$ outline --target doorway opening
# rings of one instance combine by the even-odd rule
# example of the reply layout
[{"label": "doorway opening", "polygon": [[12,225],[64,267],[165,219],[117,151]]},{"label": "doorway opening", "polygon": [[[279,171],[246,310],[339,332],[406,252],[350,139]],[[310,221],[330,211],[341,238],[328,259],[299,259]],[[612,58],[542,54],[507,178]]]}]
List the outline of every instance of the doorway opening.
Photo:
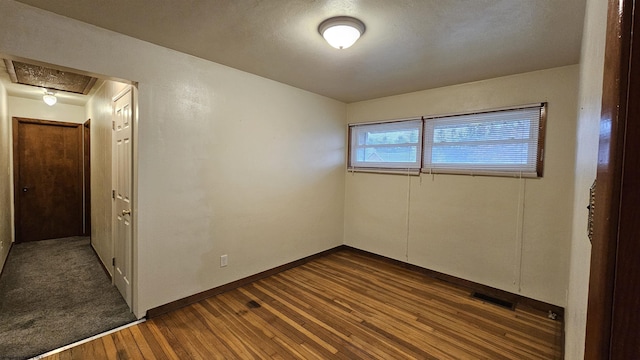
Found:
[{"label": "doorway opening", "polygon": [[[69,95],[57,92],[58,103],[51,107],[42,103],[42,89],[8,82],[9,75],[0,68],[0,79],[7,91],[6,102],[14,136],[7,145],[17,167],[10,166],[13,208],[7,210],[12,214],[14,245],[5,265],[5,270],[20,245],[47,245],[59,239],[66,240],[65,246],[79,247],[84,242],[94,258],[93,262],[101,267],[100,275],[126,303],[127,313],[133,318],[135,285],[133,275],[134,265],[135,187],[132,180],[135,173],[135,160],[134,155],[137,89],[134,82],[89,74],[76,70],[0,54],[2,58],[27,63],[31,63],[60,72],[76,72],[96,78],[92,90],[86,95]],[[116,100],[129,98],[126,108],[128,135],[125,142],[129,150],[125,153],[117,151],[114,126]],[[126,198],[126,205],[116,212],[115,190]],[[66,177],[52,171],[50,164],[55,162],[68,173]],[[129,178],[125,191],[120,191],[118,179]],[[119,278],[126,280],[127,286],[116,286]],[[81,278],[85,275],[70,271]],[[119,228],[119,218],[125,226]]]}]

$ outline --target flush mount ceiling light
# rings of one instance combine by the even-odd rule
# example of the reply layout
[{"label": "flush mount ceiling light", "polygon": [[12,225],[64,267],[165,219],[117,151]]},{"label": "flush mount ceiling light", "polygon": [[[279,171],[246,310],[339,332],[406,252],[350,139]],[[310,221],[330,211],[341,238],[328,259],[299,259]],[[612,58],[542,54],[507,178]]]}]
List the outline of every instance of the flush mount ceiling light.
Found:
[{"label": "flush mount ceiling light", "polygon": [[50,91],[45,89],[45,95],[43,95],[43,100],[47,105],[52,106],[56,104],[57,103],[57,99],[54,93],[55,92]]},{"label": "flush mount ceiling light", "polygon": [[331,46],[337,49],[346,49],[353,45],[365,31],[365,26],[363,22],[355,18],[346,16],[340,16],[336,17],[330,18],[321,23],[318,28],[319,32]]}]

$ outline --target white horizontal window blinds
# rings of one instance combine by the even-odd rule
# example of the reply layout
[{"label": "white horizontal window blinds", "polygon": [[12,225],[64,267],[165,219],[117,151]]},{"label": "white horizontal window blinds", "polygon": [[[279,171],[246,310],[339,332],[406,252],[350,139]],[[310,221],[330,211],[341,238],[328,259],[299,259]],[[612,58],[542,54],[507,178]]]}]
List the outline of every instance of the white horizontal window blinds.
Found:
[{"label": "white horizontal window blinds", "polygon": [[367,124],[358,124],[350,125],[350,149],[349,168],[354,169],[387,169],[398,170],[403,169],[419,171],[421,163],[422,120],[418,119],[395,122]]},{"label": "white horizontal window blinds", "polygon": [[535,107],[432,118],[425,120],[425,134],[423,172],[476,174],[481,175],[506,175],[526,177],[539,177],[539,143],[542,105]]}]

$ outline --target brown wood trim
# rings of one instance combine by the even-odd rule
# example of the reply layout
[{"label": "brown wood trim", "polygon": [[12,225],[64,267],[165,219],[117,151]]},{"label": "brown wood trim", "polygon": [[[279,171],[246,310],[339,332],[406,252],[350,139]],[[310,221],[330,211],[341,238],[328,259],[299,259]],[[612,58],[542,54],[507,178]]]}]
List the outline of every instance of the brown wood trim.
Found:
[{"label": "brown wood trim", "polygon": [[387,262],[391,264],[424,274],[428,276],[457,286],[473,292],[475,291],[484,293],[493,297],[513,303],[516,307],[520,306],[546,314],[550,311],[554,313],[560,318],[564,318],[564,308],[559,306],[536,300],[484,285],[432,270],[380,255],[345,245],[345,250],[351,251],[373,258]]},{"label": "brown wood trim", "polygon": [[538,136],[538,142],[536,170],[538,177],[543,177],[544,167],[545,146],[546,136],[547,114],[547,107],[549,103],[545,102],[541,104],[540,112],[540,116]]},{"label": "brown wood trim", "polygon": [[633,19],[634,0],[609,0],[608,7],[604,69],[602,107],[598,156],[597,179],[590,269],[585,348],[585,359],[610,359],[610,349],[614,284],[620,207],[623,150],[627,115],[631,38],[631,30]]},{"label": "brown wood trim", "polygon": [[16,117],[14,117],[14,119],[18,119],[20,123],[27,123],[43,125],[59,126],[76,128],[81,126],[83,125],[79,123],[75,123],[59,121],[45,120],[28,118]]},{"label": "brown wood trim", "polygon": [[617,236],[614,240],[617,244],[613,276],[612,318],[609,359],[640,359],[640,344],[637,339],[640,331],[640,270],[637,263],[640,258],[640,242],[637,237],[640,232],[640,213],[637,208],[640,201],[640,166],[640,148],[637,143],[640,138],[640,76],[640,25],[638,21],[640,10],[636,1],[629,1],[630,7],[626,9],[631,15],[630,41],[625,45],[629,47],[627,86],[624,99],[627,100],[625,118],[620,117],[619,146],[621,155],[620,162],[619,197],[614,199],[618,210]]},{"label": "brown wood trim", "polygon": [[351,162],[352,140],[352,126],[348,126],[347,129],[348,129],[347,134],[347,158],[346,165],[347,163],[347,168],[350,169],[352,168]]},{"label": "brown wood trim", "polygon": [[345,245],[338,246],[300,259],[244,278],[190,296],[147,310],[146,318],[150,319],[161,315],[184,307],[205,299],[234,289],[259,280],[276,274],[302,265],[310,261],[345,249]]},{"label": "brown wood trim", "polygon": [[349,251],[427,275],[431,277],[454,285],[470,292],[477,291],[512,303],[521,308],[525,308],[546,315],[550,311],[556,314],[560,320],[564,318],[564,309],[558,306],[535,300],[480,284],[410,264],[346,245],[341,245],[336,247],[277,267],[233,282],[192,295],[152,309],[147,310],[146,317],[150,319],[184,307],[205,299],[237,288],[284,271],[303,265],[312,260],[340,251]]},{"label": "brown wood trim", "polygon": [[13,179],[14,201],[14,229],[15,233],[14,235],[16,243],[21,237],[21,233],[20,228],[17,224],[18,214],[22,214],[21,213],[19,190],[19,171],[20,167],[19,158],[19,134],[18,130],[19,124],[19,118],[13,117],[12,120],[12,132],[13,154]]}]

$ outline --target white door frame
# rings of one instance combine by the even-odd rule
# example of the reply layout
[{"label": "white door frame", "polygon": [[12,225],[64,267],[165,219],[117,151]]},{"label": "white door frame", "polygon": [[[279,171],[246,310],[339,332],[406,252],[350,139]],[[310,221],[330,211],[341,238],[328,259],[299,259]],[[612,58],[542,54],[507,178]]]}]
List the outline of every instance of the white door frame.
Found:
[{"label": "white door frame", "polygon": [[[137,125],[138,121],[137,100],[137,89],[135,85],[129,85],[112,97],[112,117],[115,117],[115,102],[130,92],[131,100],[131,134],[130,139],[132,148],[131,157],[131,176],[130,203],[131,213],[130,217],[131,235],[131,241],[129,250],[130,260],[127,265],[129,269],[131,290],[130,298],[126,299],[125,294],[122,294],[130,305],[131,309],[138,317],[136,300],[137,298],[137,193]],[[112,255],[116,258],[116,242],[118,234],[117,213],[117,205],[115,195],[112,200]],[[117,155],[115,129],[115,125],[112,125],[112,189],[116,189],[116,183],[118,174],[116,157]],[[111,268],[113,276],[112,282],[115,286],[116,266],[112,261]],[[114,119],[111,124],[115,124]]]}]

